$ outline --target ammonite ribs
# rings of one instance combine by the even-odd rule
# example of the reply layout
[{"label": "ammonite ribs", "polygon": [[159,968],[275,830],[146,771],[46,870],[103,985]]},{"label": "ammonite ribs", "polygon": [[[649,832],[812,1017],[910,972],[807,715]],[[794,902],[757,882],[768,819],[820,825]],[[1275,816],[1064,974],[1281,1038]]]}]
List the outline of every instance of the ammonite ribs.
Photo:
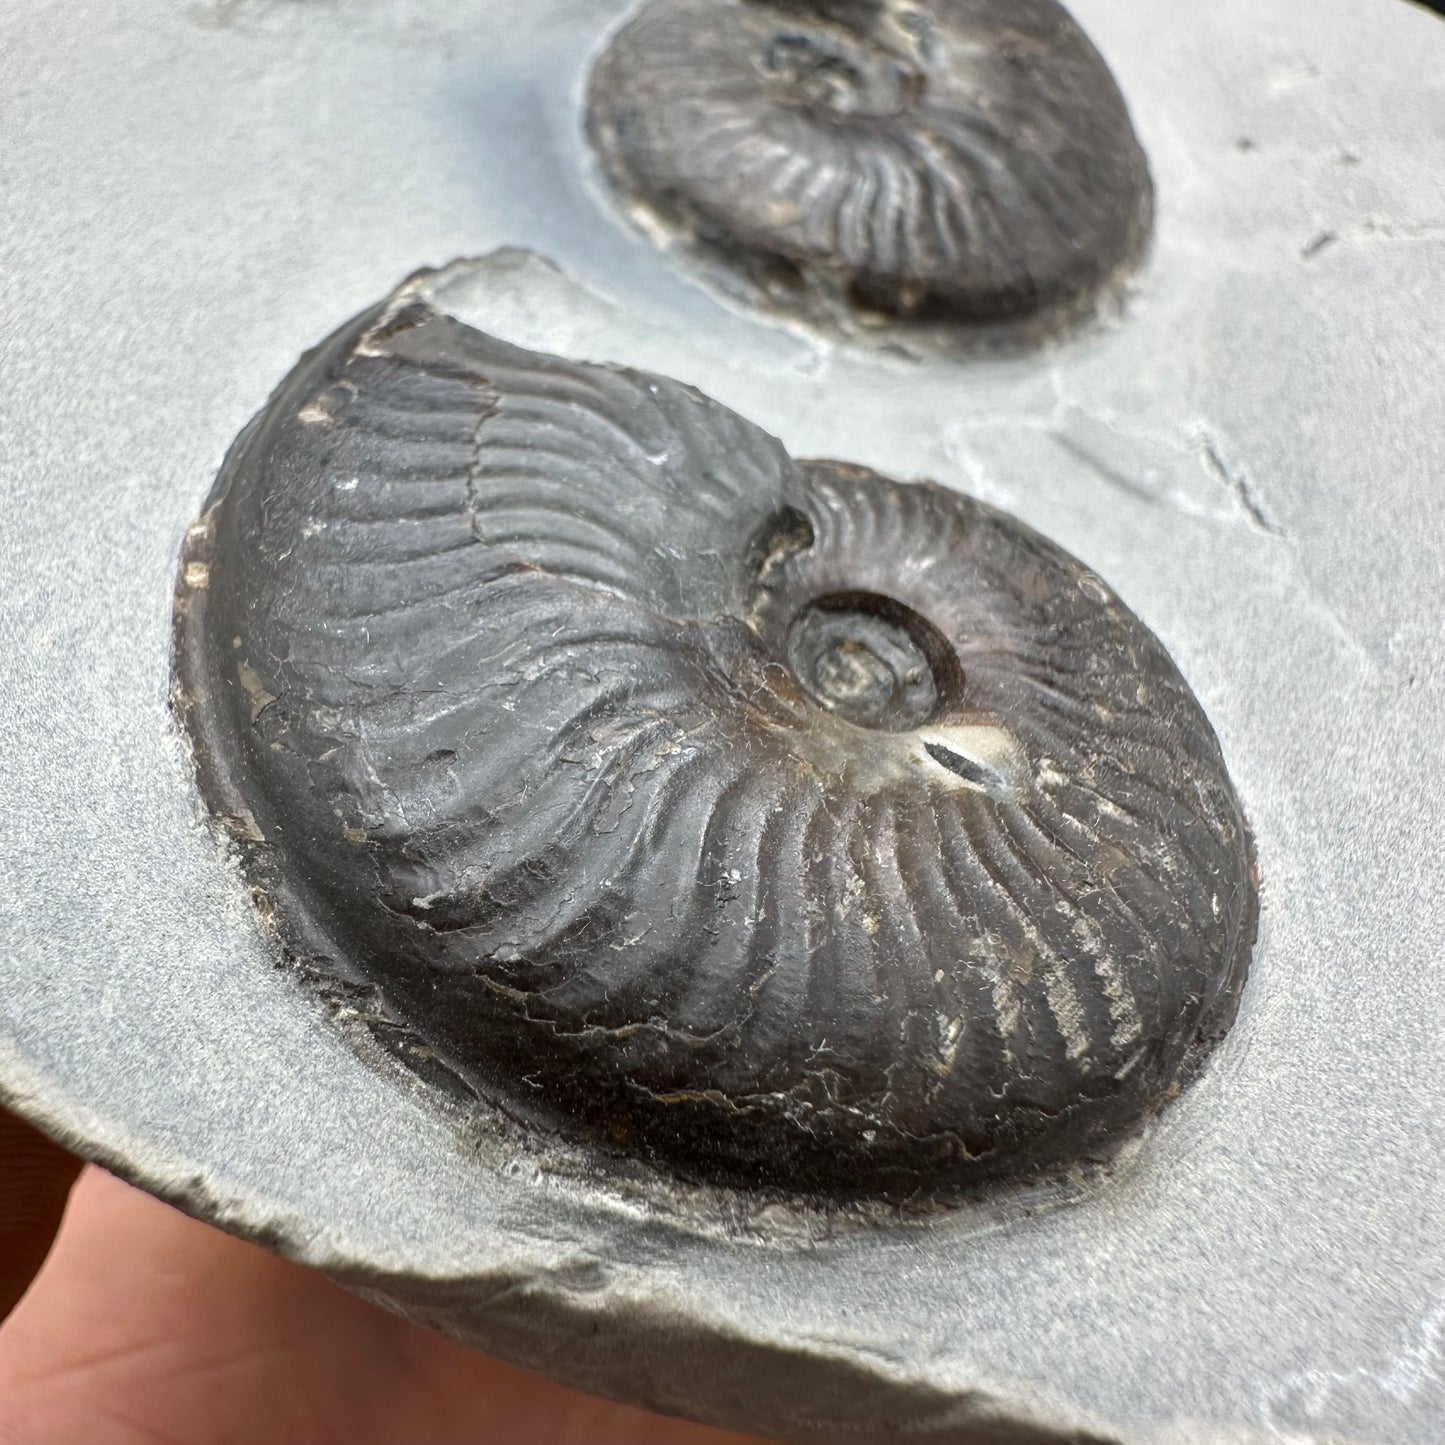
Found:
[{"label": "ammonite ribs", "polygon": [[646,0],[601,55],[590,86],[589,133],[608,178],[637,218],[691,252],[734,290],[816,321],[992,324],[1046,331],[1074,319],[1131,266],[1147,239],[1152,206],[1148,168],[1120,92],[1098,50],[1055,0]]},{"label": "ammonite ribs", "polygon": [[178,699],[194,740],[205,798],[229,824],[288,950],[315,975],[375,987],[395,1027],[474,1091],[538,1133],[651,1162],[685,1179],[784,1189],[809,1198],[947,1199],[985,1179],[1027,1176],[1101,1151],[1161,1105],[1230,1023],[1254,934],[1255,900],[1248,834],[1208,722],[1161,645],[1090,570],[1012,518],[933,484],[905,485],[853,466],[793,461],[775,439],[692,389],[658,376],[524,352],[436,312],[416,281],[309,353],[235,445],[183,559],[178,595]]}]

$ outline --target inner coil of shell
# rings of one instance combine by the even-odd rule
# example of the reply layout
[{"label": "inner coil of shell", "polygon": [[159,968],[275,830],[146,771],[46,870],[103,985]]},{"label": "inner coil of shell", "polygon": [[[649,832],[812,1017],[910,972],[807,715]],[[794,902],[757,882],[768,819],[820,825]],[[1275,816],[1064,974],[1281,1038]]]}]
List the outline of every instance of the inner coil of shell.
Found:
[{"label": "inner coil of shell", "polygon": [[1033,336],[1069,323],[1127,271],[1145,245],[1153,208],[1148,168],[1119,89],[1095,47],[1055,0],[647,0],[615,36],[595,66],[590,88],[589,132],[606,174],[638,219],[695,254],[730,290],[828,325],[908,323]]},{"label": "inner coil of shell", "polygon": [[177,696],[210,810],[229,827],[284,947],[311,978],[363,1005],[379,1036],[534,1133],[715,1185],[777,1188],[808,1199],[947,1200],[986,1180],[1034,1175],[1105,1151],[1169,1099],[1232,1019],[1254,935],[1255,890],[1248,834],[1210,725],[1161,644],[1086,567],[1014,519],[957,493],[836,463],[794,461],[778,441],[694,390],[658,376],[522,351],[439,313],[414,281],[305,357],[235,444],[184,553],[177,590]]}]

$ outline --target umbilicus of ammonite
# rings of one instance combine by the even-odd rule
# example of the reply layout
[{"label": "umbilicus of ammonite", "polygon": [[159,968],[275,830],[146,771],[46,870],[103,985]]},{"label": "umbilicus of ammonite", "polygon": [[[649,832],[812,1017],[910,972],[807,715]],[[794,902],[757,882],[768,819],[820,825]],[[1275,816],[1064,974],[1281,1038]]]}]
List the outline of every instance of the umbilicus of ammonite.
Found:
[{"label": "umbilicus of ammonite", "polygon": [[523,351],[438,312],[422,277],[345,326],[302,360],[235,444],[183,556],[177,591],[177,694],[210,810],[227,823],[287,957],[447,1081],[449,1095],[546,1141],[713,1185],[780,1190],[808,1200],[948,1200],[987,1180],[1029,1177],[1107,1152],[1168,1100],[1232,1021],[1255,930],[1255,889],[1248,832],[1209,723],[1163,647],[1093,572],[1015,519],[936,484],[902,484],[853,465],[794,460],[777,440],[695,390],[660,376]]},{"label": "umbilicus of ammonite", "polygon": [[824,324],[941,323],[945,328],[1048,331],[1085,312],[1132,266],[1147,239],[1152,210],[1149,170],[1118,87],[1097,49],[1055,0],[646,0],[602,51],[590,83],[588,129],[606,176],[637,220],[693,256],[733,291]]}]

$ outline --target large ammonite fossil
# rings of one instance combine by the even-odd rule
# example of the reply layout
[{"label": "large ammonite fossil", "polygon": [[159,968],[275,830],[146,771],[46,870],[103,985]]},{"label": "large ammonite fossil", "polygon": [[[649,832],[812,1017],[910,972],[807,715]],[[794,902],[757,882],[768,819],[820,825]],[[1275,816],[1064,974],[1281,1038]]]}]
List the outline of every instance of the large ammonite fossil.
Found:
[{"label": "large ammonite fossil", "polygon": [[589,131],[608,177],[637,217],[704,260],[733,289],[816,320],[901,319],[912,322],[1063,324],[1124,273],[1144,246],[1152,212],[1149,172],[1121,94],[1099,53],[1057,0],[647,0],[601,55],[590,84]]},{"label": "large ammonite fossil", "polygon": [[434,308],[424,275],[337,332],[297,366],[234,446],[183,557],[177,596],[177,693],[211,811],[228,822],[289,956],[342,990],[369,990],[366,1014],[535,1135],[625,1154],[695,1182],[779,1188],[806,1199],[947,1199],[985,1179],[1027,1176],[1102,1152],[1169,1098],[1231,1022],[1254,936],[1255,890],[1248,833],[1210,725],[1161,644],[1089,569],[1011,517],[934,484],[901,484],[852,465],[793,461],[778,441],[695,390],[656,375],[527,352],[482,334]]}]

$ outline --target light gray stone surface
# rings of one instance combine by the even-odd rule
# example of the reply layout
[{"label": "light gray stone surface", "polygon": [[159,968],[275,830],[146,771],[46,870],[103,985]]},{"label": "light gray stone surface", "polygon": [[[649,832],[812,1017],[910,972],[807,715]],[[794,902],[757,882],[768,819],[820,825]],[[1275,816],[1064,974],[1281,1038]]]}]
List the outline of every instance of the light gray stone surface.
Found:
[{"label": "light gray stone surface", "polygon": [[[33,0],[0,18],[0,287],[0,1097],[61,1138],[164,1197],[513,1360],[662,1409],[802,1440],[1352,1441],[1431,1445],[1445,1416],[1445,1002],[1439,938],[1445,891],[1445,25],[1398,0],[1079,1],[1075,9],[1119,74],[1159,182],[1158,239],[1121,320],[1036,357],[955,365],[837,352],[719,305],[610,215],[580,143],[577,104],[586,57],[621,8],[604,0],[90,0]],[[228,443],[302,350],[418,266],[510,244],[546,252],[573,280],[517,255],[489,263],[461,288],[488,330],[679,374],[777,433],[797,455],[833,455],[960,486],[1014,511],[1097,568],[1171,648],[1214,722],[1259,839],[1264,927],[1238,1025],[1201,1077],[1112,1179],[1005,1199],[932,1224],[870,1230],[766,1217],[694,1225],[674,1195],[655,1206],[536,1168],[441,1115],[381,1061],[367,1061],[271,964],[242,888],[199,819],[185,756],[166,706],[171,566]]]}]

